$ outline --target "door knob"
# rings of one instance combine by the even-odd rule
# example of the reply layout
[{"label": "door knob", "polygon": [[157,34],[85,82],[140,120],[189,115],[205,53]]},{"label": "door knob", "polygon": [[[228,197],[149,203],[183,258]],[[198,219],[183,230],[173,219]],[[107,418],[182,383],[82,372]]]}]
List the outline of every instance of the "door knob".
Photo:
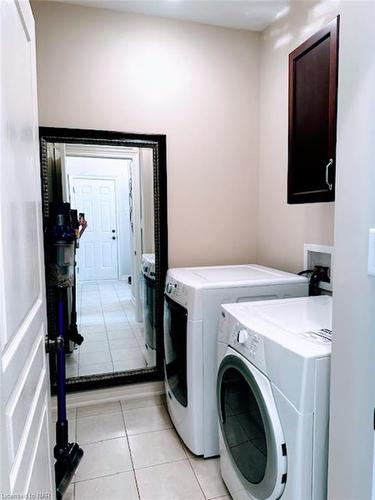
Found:
[{"label": "door knob", "polygon": [[115,233],[117,231],[114,229],[112,229],[112,233]]},{"label": "door knob", "polygon": [[115,240],[117,238],[114,236],[112,236],[112,239]]}]

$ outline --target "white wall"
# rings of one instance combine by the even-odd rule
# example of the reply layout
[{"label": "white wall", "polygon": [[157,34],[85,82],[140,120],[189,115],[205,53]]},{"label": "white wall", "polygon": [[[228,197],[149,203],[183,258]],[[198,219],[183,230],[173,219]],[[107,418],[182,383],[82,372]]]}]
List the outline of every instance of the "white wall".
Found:
[{"label": "white wall", "polygon": [[131,269],[130,240],[129,205],[128,176],[129,160],[105,158],[92,158],[67,156],[65,166],[67,176],[95,176],[104,178],[108,177],[116,179],[117,193],[117,210],[119,227],[117,233],[119,252],[119,273],[121,278],[132,274]]},{"label": "white wall", "polygon": [[304,2],[291,2],[290,8],[286,10],[283,16],[262,33],[261,48],[260,99],[260,122],[258,235],[258,263],[296,272],[303,269],[303,243],[333,244],[334,203],[294,205],[287,205],[288,118],[288,54],[338,14],[340,2]]},{"label": "white wall", "polygon": [[170,266],[236,263],[256,260],[256,244],[258,133],[259,34],[250,32],[58,3],[37,1],[33,3],[37,37],[39,116],[41,125],[88,128],[146,133],[162,133],[167,135],[168,163],[168,213]]},{"label": "white wall", "polygon": [[340,45],[339,96],[337,163],[339,167],[336,190],[335,241],[333,332],[334,330],[331,375],[331,416],[330,427],[329,500],[370,500],[375,498],[372,493],[372,478],[374,435],[373,421],[375,400],[375,277],[367,276],[367,249],[368,229],[375,226],[375,10],[375,2],[344,2],[342,6]]},{"label": "white wall", "polygon": [[153,150],[148,148],[140,148],[140,153],[139,157],[140,161],[141,200],[142,224],[142,253],[155,253],[154,222],[154,199]]}]

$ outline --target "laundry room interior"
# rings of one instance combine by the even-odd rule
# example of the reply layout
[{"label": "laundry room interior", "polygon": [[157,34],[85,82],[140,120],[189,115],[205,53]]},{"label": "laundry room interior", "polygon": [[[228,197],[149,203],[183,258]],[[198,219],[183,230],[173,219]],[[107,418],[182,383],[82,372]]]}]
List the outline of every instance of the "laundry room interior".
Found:
[{"label": "laundry room interior", "polygon": [[0,353],[1,496],[5,498],[46,498],[60,500],[375,500],[375,307],[375,140],[375,2],[345,0],[152,0],[0,0],[1,128]]}]

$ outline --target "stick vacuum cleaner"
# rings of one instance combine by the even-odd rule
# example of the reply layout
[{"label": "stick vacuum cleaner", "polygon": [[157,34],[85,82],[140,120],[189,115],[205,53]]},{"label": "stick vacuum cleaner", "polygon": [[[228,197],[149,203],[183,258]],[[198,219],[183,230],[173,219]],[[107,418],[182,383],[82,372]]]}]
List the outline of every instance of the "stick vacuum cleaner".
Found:
[{"label": "stick vacuum cleaner", "polygon": [[[81,345],[84,339],[82,335],[78,333],[77,320],[76,295],[76,260],[74,257],[74,271],[73,275],[72,296],[72,302],[70,319],[70,323],[68,333],[69,340],[75,344]],[[75,247],[77,249],[80,235],[79,230],[80,225],[77,210],[71,210],[72,227],[75,231],[76,238],[75,241]],[[69,347],[67,344],[66,348],[66,352],[69,352]]]},{"label": "stick vacuum cleaner", "polygon": [[61,499],[65,493],[83,455],[83,451],[77,443],[68,443],[68,424],[66,412],[65,348],[68,338],[68,324],[66,316],[66,302],[67,298],[66,289],[73,286],[74,280],[75,247],[77,234],[72,222],[70,204],[60,202],[49,204],[49,221],[46,232],[47,256],[47,285],[56,289],[57,301],[57,337],[49,340],[50,350],[55,350],[57,363],[57,401],[58,413],[56,425],[56,444],[54,448],[56,489],[57,500]]}]

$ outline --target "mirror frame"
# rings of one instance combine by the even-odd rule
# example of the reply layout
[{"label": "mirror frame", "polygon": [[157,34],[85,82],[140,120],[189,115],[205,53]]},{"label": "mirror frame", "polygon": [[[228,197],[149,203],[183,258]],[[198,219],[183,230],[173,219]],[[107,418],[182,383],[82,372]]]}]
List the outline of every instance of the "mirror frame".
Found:
[{"label": "mirror frame", "polygon": [[[76,377],[67,379],[67,391],[69,392],[110,387],[132,383],[160,380],[164,379],[163,362],[164,355],[163,336],[164,288],[165,278],[168,267],[168,236],[167,213],[167,181],[166,148],[166,135],[156,134],[144,134],[86,129],[47,127],[40,127],[39,131],[43,222],[44,228],[48,212],[48,208],[51,198],[48,186],[48,166],[47,143],[61,143],[153,148],[154,205],[155,259],[156,294],[155,298],[156,352],[157,359],[155,367],[127,371]],[[51,298],[46,290],[47,307],[51,305]],[[51,379],[52,392],[56,391],[56,386]],[[59,193],[53,193],[55,198],[61,195],[61,189]],[[58,175],[57,171],[52,175]]]}]

